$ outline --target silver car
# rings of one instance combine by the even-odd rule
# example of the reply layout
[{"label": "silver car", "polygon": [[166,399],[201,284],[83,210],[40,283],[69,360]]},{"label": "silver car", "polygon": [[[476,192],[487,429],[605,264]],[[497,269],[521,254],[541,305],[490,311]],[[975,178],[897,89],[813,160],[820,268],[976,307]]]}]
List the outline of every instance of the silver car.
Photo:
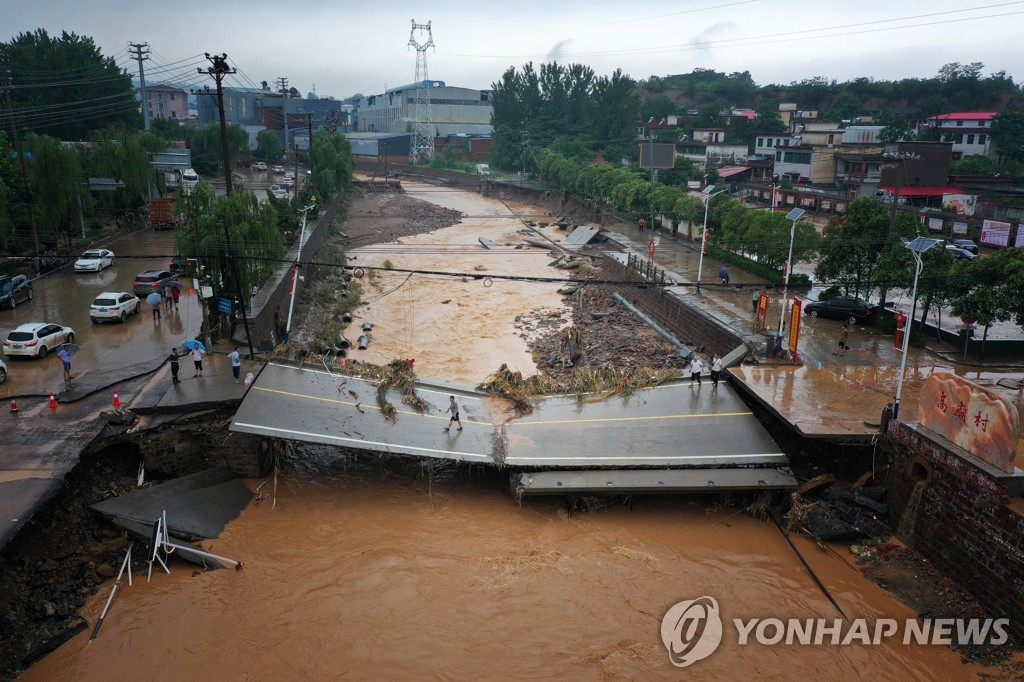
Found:
[{"label": "silver car", "polygon": [[113,265],[115,256],[113,252],[107,249],[90,249],[82,254],[75,262],[74,266],[75,272],[98,272]]}]

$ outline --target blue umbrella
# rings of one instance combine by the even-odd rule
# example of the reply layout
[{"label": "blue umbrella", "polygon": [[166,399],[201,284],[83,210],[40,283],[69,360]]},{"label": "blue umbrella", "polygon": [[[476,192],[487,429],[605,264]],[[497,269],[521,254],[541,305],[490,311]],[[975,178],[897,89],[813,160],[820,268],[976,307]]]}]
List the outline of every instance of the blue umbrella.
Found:
[{"label": "blue umbrella", "polygon": [[160,305],[163,299],[159,292],[153,292],[146,297],[146,302],[152,306],[156,306]]},{"label": "blue umbrella", "polygon": [[60,344],[59,348],[65,350],[69,355],[73,355],[78,352],[79,348],[80,348],[78,344],[72,343],[63,343],[65,344]]},{"label": "blue umbrella", "polygon": [[201,350],[205,351],[205,347],[203,343],[197,340],[187,340],[183,345],[191,351],[197,347]]}]

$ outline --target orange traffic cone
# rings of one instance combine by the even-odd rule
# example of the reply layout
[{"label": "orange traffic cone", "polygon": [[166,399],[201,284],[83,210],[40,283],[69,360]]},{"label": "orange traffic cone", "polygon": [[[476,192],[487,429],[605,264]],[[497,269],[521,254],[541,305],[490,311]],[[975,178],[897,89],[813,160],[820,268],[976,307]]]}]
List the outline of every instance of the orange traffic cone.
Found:
[{"label": "orange traffic cone", "polygon": [[19,409],[17,405],[16,400],[12,399],[11,402],[11,407],[10,409],[11,413],[16,413],[20,410]]},{"label": "orange traffic cone", "polygon": [[121,406],[121,402],[119,398],[119,393],[115,390],[113,397],[113,401],[112,403],[114,407],[119,407]]},{"label": "orange traffic cone", "polygon": [[49,406],[50,408],[54,408],[58,407],[58,404],[54,393],[50,391],[49,398]]}]

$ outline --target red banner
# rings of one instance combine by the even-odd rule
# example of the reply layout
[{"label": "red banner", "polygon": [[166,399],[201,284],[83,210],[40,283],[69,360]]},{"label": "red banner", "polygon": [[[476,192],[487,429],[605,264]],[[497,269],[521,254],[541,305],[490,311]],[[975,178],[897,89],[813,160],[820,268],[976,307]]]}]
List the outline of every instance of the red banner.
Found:
[{"label": "red banner", "polygon": [[793,357],[796,358],[798,345],[800,324],[801,320],[802,302],[799,298],[794,298],[791,306],[790,315],[790,324],[788,342],[788,348]]}]

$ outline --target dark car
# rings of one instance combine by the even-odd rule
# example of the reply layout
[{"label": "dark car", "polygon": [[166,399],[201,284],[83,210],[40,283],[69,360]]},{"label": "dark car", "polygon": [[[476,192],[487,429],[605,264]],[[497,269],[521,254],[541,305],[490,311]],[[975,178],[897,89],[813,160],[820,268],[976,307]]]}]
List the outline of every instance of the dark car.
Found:
[{"label": "dark car", "polygon": [[977,255],[979,251],[977,245],[971,239],[956,239],[952,241],[952,245],[956,247]]},{"label": "dark car", "polygon": [[170,260],[168,270],[173,274],[178,274],[186,272],[186,259],[182,256],[172,256]]},{"label": "dark car", "polygon": [[154,292],[162,293],[163,288],[168,282],[176,280],[176,276],[167,270],[150,270],[141,273],[136,276],[133,285],[133,293],[143,299],[150,294]]},{"label": "dark car", "polygon": [[980,257],[977,254],[960,247],[948,245],[945,248],[951,255],[959,259],[972,260]]},{"label": "dark car", "polygon": [[877,316],[877,306],[859,298],[853,297],[844,297],[840,296],[823,301],[813,302],[804,306],[804,313],[814,317],[822,317],[840,320],[851,320],[861,323],[872,321]]},{"label": "dark car", "polygon": [[8,308],[13,309],[19,303],[23,301],[32,299],[33,295],[31,282],[26,275],[17,275],[13,277],[7,276],[0,276],[0,308]]}]

